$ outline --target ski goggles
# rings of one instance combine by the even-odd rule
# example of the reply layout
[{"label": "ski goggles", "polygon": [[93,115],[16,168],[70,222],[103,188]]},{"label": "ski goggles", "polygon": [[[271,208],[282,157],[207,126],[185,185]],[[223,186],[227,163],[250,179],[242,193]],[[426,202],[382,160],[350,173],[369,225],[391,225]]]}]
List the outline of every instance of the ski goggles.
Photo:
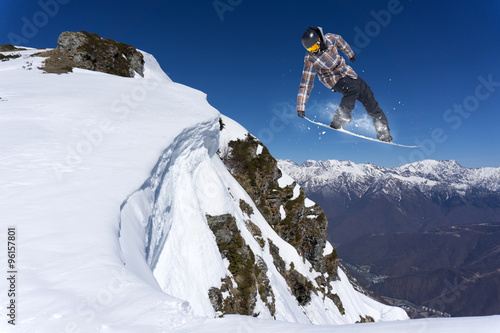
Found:
[{"label": "ski goggles", "polygon": [[313,53],[319,50],[320,46],[320,41],[317,42],[309,48],[306,48],[308,49],[306,50],[310,52]]}]

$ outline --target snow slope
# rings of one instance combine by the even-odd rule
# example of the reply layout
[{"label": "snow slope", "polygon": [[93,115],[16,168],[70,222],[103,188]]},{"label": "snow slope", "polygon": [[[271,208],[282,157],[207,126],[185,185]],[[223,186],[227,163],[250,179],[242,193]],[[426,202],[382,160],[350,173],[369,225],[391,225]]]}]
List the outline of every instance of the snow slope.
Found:
[{"label": "snow slope", "polygon": [[[0,140],[1,144],[0,169],[0,204],[2,235],[8,225],[16,227],[18,235],[18,325],[25,332],[104,331],[138,332],[143,327],[175,328],[190,320],[192,313],[188,303],[165,294],[153,280],[147,277],[147,271],[135,272],[124,267],[119,235],[120,208],[126,198],[142,185],[165,148],[187,129],[215,125],[219,113],[206,102],[205,94],[173,82],[162,73],[153,57],[146,55],[146,77],[131,79],[76,69],[74,73],[62,75],[44,74],[38,68],[42,59],[29,57],[34,51],[17,52],[23,57],[0,63],[2,79],[0,94]],[[0,313],[5,313],[6,296],[3,292]],[[2,251],[1,263],[5,262],[6,252]],[[3,278],[1,287],[4,291],[7,283]],[[2,319],[0,326],[4,331],[6,322]]]},{"label": "snow slope", "polygon": [[[30,56],[35,50],[13,52],[22,57],[0,63],[0,219],[3,244],[7,227],[15,227],[17,235],[16,330],[5,321],[7,294],[2,291],[0,305],[0,332],[204,332],[301,331],[325,331],[333,328],[289,323],[348,323],[359,319],[359,313],[368,314],[379,320],[405,319],[400,310],[382,305],[354,291],[343,274],[333,287],[345,303],[346,315],[342,317],[331,304],[316,298],[304,309],[291,296],[281,275],[275,271],[268,249],[260,247],[243,225],[245,216],[236,203],[243,199],[255,207],[247,195],[225,168],[215,152],[219,149],[219,113],[208,104],[203,93],[173,82],[164,74],[152,56],[144,53],[146,61],[145,77],[126,78],[76,69],[70,74],[45,74],[37,69],[43,59]],[[222,319],[207,319],[215,314],[208,300],[207,288],[220,285],[220,279],[228,273],[227,263],[222,260],[205,217],[207,213],[212,215],[232,213],[249,247],[269,262],[270,280],[275,290],[278,321],[232,316]],[[301,273],[313,277],[309,264],[303,262],[294,249],[278,237],[259,214],[252,214],[252,220],[280,249],[280,253],[289,266],[292,262]],[[500,322],[497,317],[474,321],[475,327],[487,327]],[[362,326],[343,326],[342,330],[359,331]],[[0,279],[0,290],[7,290],[7,279]],[[7,263],[6,251],[0,251],[0,262]],[[404,321],[401,327],[413,328],[412,321]],[[266,318],[265,305],[261,304],[262,318]],[[433,321],[433,327],[449,326]]]},{"label": "snow slope", "polygon": [[241,333],[259,332],[274,333],[329,333],[333,332],[338,333],[469,333],[473,332],[484,333],[499,333],[500,316],[480,317],[468,317],[448,319],[441,318],[386,322],[357,324],[353,325],[325,326],[318,326],[294,324],[283,322],[263,320],[250,317],[234,316],[229,316],[223,319],[215,319],[207,320],[197,329],[188,332]]}]

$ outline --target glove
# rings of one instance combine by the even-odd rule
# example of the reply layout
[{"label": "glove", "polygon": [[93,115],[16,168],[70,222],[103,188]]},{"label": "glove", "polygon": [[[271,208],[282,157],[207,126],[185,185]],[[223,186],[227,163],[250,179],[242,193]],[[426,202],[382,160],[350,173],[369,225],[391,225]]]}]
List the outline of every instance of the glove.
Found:
[{"label": "glove", "polygon": [[298,117],[303,118],[305,118],[305,111],[297,111]]},{"label": "glove", "polygon": [[349,59],[352,64],[356,59],[355,55],[354,55],[350,58]]}]

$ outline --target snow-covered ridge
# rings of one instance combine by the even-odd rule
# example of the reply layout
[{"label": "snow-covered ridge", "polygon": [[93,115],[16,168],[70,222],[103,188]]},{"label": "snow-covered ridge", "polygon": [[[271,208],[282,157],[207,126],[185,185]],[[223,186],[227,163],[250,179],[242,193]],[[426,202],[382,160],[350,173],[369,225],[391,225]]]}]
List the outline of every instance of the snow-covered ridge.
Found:
[{"label": "snow-covered ridge", "polygon": [[[268,276],[276,301],[276,313],[272,317],[264,303],[257,304],[259,317],[302,323],[328,324],[356,322],[360,315],[369,315],[377,320],[390,320],[407,318],[401,310],[385,306],[369,299],[353,289],[341,271],[342,280],[333,284],[331,289],[345,300],[346,315],[341,315],[332,300],[315,296],[309,305],[302,308],[290,292],[286,282],[275,266],[269,247],[269,241],[278,246],[280,255],[285,262],[315,283],[318,273],[313,270],[310,263],[302,259],[294,248],[279,237],[259,212],[249,196],[230,174],[215,153],[218,147],[218,123],[200,124],[197,129],[185,132],[164,152],[151,176],[140,189],[129,198],[122,208],[120,239],[125,261],[131,270],[140,274],[150,267],[161,289],[168,294],[188,301],[196,315],[214,317],[216,313],[206,293],[212,287],[220,287],[223,278],[230,275],[226,261],[222,259],[206,220],[206,214],[215,215],[231,214],[235,219],[243,238],[255,255],[263,260],[268,268]],[[239,126],[228,118],[223,116],[224,123],[228,126],[226,135],[240,138]],[[247,228],[248,220],[259,228],[266,245],[259,244]],[[239,204],[241,200],[249,203],[255,213],[250,216],[242,211]],[[153,280],[148,274],[144,279]]]},{"label": "snow-covered ridge", "polygon": [[[148,279],[146,270],[137,273],[124,266],[119,240],[120,205],[144,183],[165,148],[187,129],[196,127],[201,123],[216,123],[219,113],[208,104],[203,93],[172,82],[162,71],[154,58],[146,53],[145,77],[126,78],[78,69],[69,74],[45,74],[38,68],[44,59],[30,56],[40,50],[13,51],[20,57],[0,62],[2,77],[0,84],[0,216],[2,224],[16,227],[19,233],[18,249],[19,299],[23,301],[16,322],[20,332],[90,331],[101,330],[121,332],[138,332],[143,326],[148,331],[177,328],[194,318],[188,303],[164,293],[153,279]],[[6,299],[2,298],[0,312],[6,314]],[[0,323],[0,331],[10,331],[3,319]],[[2,278],[1,289],[6,290],[6,280]],[[2,252],[2,261],[7,262]]]}]

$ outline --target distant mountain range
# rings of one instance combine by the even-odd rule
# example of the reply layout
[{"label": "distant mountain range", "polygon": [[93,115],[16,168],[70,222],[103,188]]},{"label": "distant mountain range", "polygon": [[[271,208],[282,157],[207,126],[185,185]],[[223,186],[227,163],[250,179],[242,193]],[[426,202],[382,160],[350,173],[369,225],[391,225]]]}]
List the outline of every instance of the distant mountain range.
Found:
[{"label": "distant mountain range", "polygon": [[288,160],[280,160],[279,167],[304,187],[308,196],[323,207],[329,221],[328,230],[329,239],[337,248],[338,253],[344,264],[360,282],[397,305],[403,306],[412,317],[443,315],[462,316],[500,314],[500,274],[500,168],[484,168],[474,169],[464,168],[454,161],[441,161],[427,160],[392,168],[385,168],[369,164],[358,164],[347,161],[308,161],[300,165]]},{"label": "distant mountain range", "polygon": [[336,246],[363,236],[392,232],[410,232],[431,230],[435,227],[500,221],[500,168],[483,168],[473,169],[461,167],[456,161],[441,161],[427,160],[413,163],[394,168],[385,168],[370,164],[357,164],[352,162],[332,160],[326,161],[307,161],[300,165],[288,160],[281,160],[279,164],[280,168],[295,179],[306,191],[309,197],[322,206],[329,220],[328,235],[331,242]]}]

